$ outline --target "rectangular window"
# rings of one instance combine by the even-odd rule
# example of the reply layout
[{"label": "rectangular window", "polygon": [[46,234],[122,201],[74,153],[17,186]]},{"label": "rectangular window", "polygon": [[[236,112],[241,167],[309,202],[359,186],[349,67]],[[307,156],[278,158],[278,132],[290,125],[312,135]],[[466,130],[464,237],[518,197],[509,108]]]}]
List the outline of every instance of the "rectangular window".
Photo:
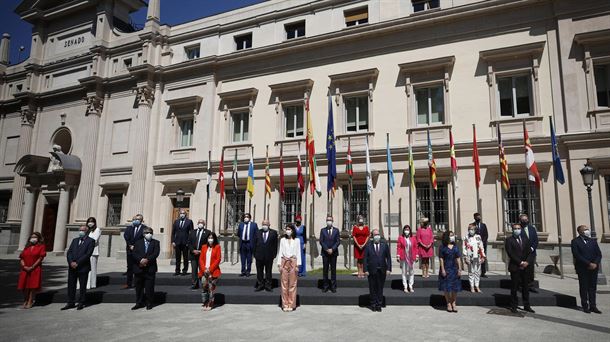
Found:
[{"label": "rectangular window", "polygon": [[[449,227],[448,191],[447,182],[441,181],[437,181],[437,190],[431,189],[429,182],[416,182],[416,199],[417,221],[422,217],[426,217],[429,218],[431,225],[434,220],[434,231],[446,231]],[[434,218],[431,213],[433,203],[433,206]],[[430,195],[432,192],[432,202]]]},{"label": "rectangular window", "polygon": [[369,217],[368,213],[369,207],[369,197],[366,184],[354,184],[352,191],[351,198],[350,198],[348,186],[343,186],[343,227],[345,229],[351,229],[351,225],[355,224],[358,215],[362,215],[364,218],[365,224],[369,225]]},{"label": "rectangular window", "polygon": [[368,7],[363,7],[356,9],[344,11],[344,15],[347,28],[348,27],[360,25],[368,23]]},{"label": "rectangular window", "polygon": [[252,47],[252,33],[248,33],[248,34],[241,35],[239,36],[235,36],[234,39],[236,46],[236,50],[239,50],[248,49]]},{"label": "rectangular window", "polygon": [[119,193],[112,194],[107,194],[108,202],[106,220],[106,227],[112,227],[119,226],[121,223],[121,214],[122,208],[123,194]]},{"label": "rectangular window", "polygon": [[285,25],[286,39],[292,39],[305,36],[305,21],[301,21],[299,22],[287,24]]},{"label": "rectangular window", "polygon": [[520,76],[502,77],[498,77],[497,84],[498,88],[499,108],[501,117],[514,117],[520,115],[531,115],[531,90],[529,76],[525,75]]},{"label": "rectangular window", "polygon": [[597,107],[610,107],[610,65],[601,65],[594,67],[594,74],[596,90],[597,98]]},{"label": "rectangular window", "polygon": [[228,229],[230,228],[235,230],[237,232],[238,225],[241,221],[243,215],[245,211],[245,191],[242,189],[237,189],[237,191],[234,195],[232,192],[232,182],[226,189],[229,191],[226,194],[226,205],[225,228]]},{"label": "rectangular window", "polygon": [[304,109],[302,104],[298,105],[289,105],[283,106],[284,115],[285,123],[285,138],[293,138],[305,135],[304,134]]},{"label": "rectangular window", "polygon": [[126,70],[132,66],[132,60],[131,58],[127,58],[123,60],[123,69]]},{"label": "rectangular window", "polygon": [[442,124],[444,121],[444,102],[443,85],[431,87],[415,89],[417,112],[417,125],[427,125],[439,123]]},{"label": "rectangular window", "polygon": [[353,132],[368,131],[369,127],[369,115],[368,96],[358,96],[356,97],[345,97],[344,100],[346,116],[346,132]]},{"label": "rectangular window", "polygon": [[301,203],[301,199],[299,198],[298,191],[297,187],[288,188],[288,186],[285,190],[285,195],[284,199],[281,203],[281,218],[282,220],[280,228],[284,228],[286,224],[295,222],[295,217],[300,211],[299,207]]},{"label": "rectangular window", "polygon": [[9,201],[10,199],[9,194],[1,193],[0,194],[0,223],[5,223],[7,220],[8,215]]},{"label": "rectangular window", "polygon": [[179,119],[180,134],[179,138],[180,142],[179,146],[182,147],[188,147],[192,146],[193,136],[193,120],[192,118],[188,119],[184,118],[186,119]]},{"label": "rectangular window", "polygon": [[189,60],[196,59],[200,57],[200,45],[195,45],[187,47],[184,48],[185,52],[185,56],[187,60]]},{"label": "rectangular window", "polygon": [[413,12],[418,12],[427,10],[440,7],[440,0],[412,0],[413,10]]},{"label": "rectangular window", "polygon": [[233,142],[243,142],[248,141],[249,137],[249,112],[238,112],[236,113],[232,113],[232,129],[233,135],[232,134]]},{"label": "rectangular window", "polygon": [[[506,195],[505,204],[506,216],[505,214],[506,222],[509,225],[519,222],[519,215],[524,213],[528,215],[530,224],[534,225],[538,231],[542,231],[540,208],[540,197],[539,190],[531,181],[528,187],[527,183],[526,185],[527,179],[511,179],[510,184],[510,188]],[[528,194],[528,188],[529,190],[529,197]]]}]

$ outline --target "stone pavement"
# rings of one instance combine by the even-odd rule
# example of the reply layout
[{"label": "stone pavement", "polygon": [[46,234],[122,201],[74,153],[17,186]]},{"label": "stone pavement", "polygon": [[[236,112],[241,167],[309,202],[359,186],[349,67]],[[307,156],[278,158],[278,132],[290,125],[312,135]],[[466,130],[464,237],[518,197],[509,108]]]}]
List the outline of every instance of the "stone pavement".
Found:
[{"label": "stone pavement", "polygon": [[[206,340],[233,341],[286,340],[353,341],[399,339],[443,341],[471,341],[476,340],[513,341],[607,341],[610,337],[610,286],[599,287],[598,305],[604,313],[600,315],[584,313],[572,308],[548,307],[534,307],[536,314],[529,314],[519,317],[504,315],[507,310],[495,307],[458,307],[459,313],[452,314],[427,306],[389,306],[380,313],[373,313],[367,309],[354,306],[303,306],[291,313],[284,313],[275,305],[225,305],[208,312],[202,312],[199,304],[162,304],[150,311],[142,310],[134,312],[130,310],[131,304],[97,304],[80,311],[60,311],[62,304],[51,304],[26,310],[16,308],[14,303],[20,299],[15,287],[16,281],[12,272],[11,260],[5,257],[1,265],[2,295],[0,299],[0,340],[5,341],[146,341]],[[570,275],[562,280],[555,276],[538,274],[539,287],[579,297],[576,278]],[[45,265],[50,271],[46,288],[65,288],[65,272],[62,257],[49,257]],[[103,258],[100,263],[100,273],[120,270],[125,264],[113,258]],[[165,272],[172,272],[174,267],[166,263],[160,269]],[[226,271],[239,266],[224,265]]]}]

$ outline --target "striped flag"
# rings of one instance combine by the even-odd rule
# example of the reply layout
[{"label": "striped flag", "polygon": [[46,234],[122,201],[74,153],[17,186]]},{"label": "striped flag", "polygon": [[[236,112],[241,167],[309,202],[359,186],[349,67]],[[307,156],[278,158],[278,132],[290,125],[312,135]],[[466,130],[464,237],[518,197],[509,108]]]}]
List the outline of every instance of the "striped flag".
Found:
[{"label": "striped flag", "polygon": [[298,188],[299,196],[302,196],[303,193],[305,188],[304,181],[304,179],[302,171],[302,165],[300,155],[300,149],[299,147],[299,152],[297,156],[297,184]]},{"label": "striped flag", "polygon": [[223,169],[224,159],[224,151],[222,151],[221,156],[221,161],[220,159],[218,178],[219,183],[220,199],[222,201],[224,197],[225,192],[224,173]]},{"label": "striped flag", "polygon": [[458,174],[458,168],[455,150],[455,148],[453,136],[451,128],[449,132],[450,134],[450,156],[452,175],[454,180],[454,184],[457,189],[458,186],[457,178]]},{"label": "striped flag", "polygon": [[271,182],[269,166],[268,153],[268,151],[266,157],[265,176],[265,195],[267,195],[270,199],[271,197]]},{"label": "striped flag", "polygon": [[366,176],[367,192],[370,196],[371,192],[372,194],[373,188],[372,178],[370,161],[369,150],[368,139],[367,137],[366,144]]},{"label": "striped flag", "polygon": [[497,128],[497,132],[499,148],[499,160],[500,164],[501,178],[502,188],[507,192],[510,188],[510,183],[508,173],[508,163],[506,159],[503,143],[501,137],[500,126],[498,123]]},{"label": "striped flag", "polygon": [[476,128],[474,124],[473,125],[473,153],[472,160],[474,164],[475,182],[476,188],[479,189],[480,185],[481,178],[480,169],[480,165],[478,149],[477,141],[476,136]]},{"label": "striped flag", "polygon": [[352,141],[348,140],[348,147],[346,161],[346,172],[349,178],[348,177],[349,184],[348,182],[349,188],[348,190],[350,194],[353,192],[353,169],[351,151],[351,142]]},{"label": "striped flag", "polygon": [[254,173],[253,156],[253,152],[251,149],[251,156],[250,158],[248,170],[247,187],[246,189],[248,193],[250,198],[252,198],[254,194]]},{"label": "striped flag", "polygon": [[235,155],[233,163],[233,170],[232,174],[233,188],[233,195],[236,195],[237,193],[238,174],[237,169],[237,150],[235,150]]},{"label": "striped flag", "polygon": [[409,157],[409,171],[408,169],[409,175],[409,180],[410,186],[414,191],[415,189],[415,172],[414,161],[413,157],[412,146],[409,137],[409,151],[408,149]]},{"label": "striped flag", "polygon": [[554,169],[555,178],[560,184],[564,184],[565,180],[562,166],[561,161],[559,154],[555,132],[553,125],[553,121],[551,117],[550,122],[551,136],[552,154]]},{"label": "striped flag", "polygon": [[388,181],[391,193],[394,194],[394,190],[395,184],[394,174],[393,170],[392,163],[391,153],[389,145],[389,132],[387,135],[386,156],[387,163],[388,177]]},{"label": "striped flag", "polygon": [[310,191],[312,195],[315,189],[315,191],[320,197],[322,193],[317,167],[317,163],[315,155],[315,146],[313,134],[313,130],[312,123],[310,115],[309,98],[308,97],[306,104],[307,126],[307,132],[306,141],[308,158],[308,162],[310,170],[309,180],[310,186]]},{"label": "striped flag", "polygon": [[432,186],[434,190],[437,190],[437,184],[436,165],[435,160],[433,154],[432,146],[429,131],[428,129],[427,133],[428,149],[428,162],[430,175],[430,179]]},{"label": "striped flag", "polygon": [[533,150],[525,123],[523,120],[524,141],[525,153],[525,162],[529,181],[535,182],[536,187],[540,188],[541,178],[537,167]]},{"label": "striped flag", "polygon": [[209,200],[210,196],[210,187],[212,175],[211,167],[210,158],[208,158],[207,163],[207,174],[206,187],[207,197]]},{"label": "striped flag", "polygon": [[285,195],[284,175],[283,155],[283,146],[282,144],[280,151],[280,158],[279,173],[279,177],[280,195],[282,200],[284,199]]}]

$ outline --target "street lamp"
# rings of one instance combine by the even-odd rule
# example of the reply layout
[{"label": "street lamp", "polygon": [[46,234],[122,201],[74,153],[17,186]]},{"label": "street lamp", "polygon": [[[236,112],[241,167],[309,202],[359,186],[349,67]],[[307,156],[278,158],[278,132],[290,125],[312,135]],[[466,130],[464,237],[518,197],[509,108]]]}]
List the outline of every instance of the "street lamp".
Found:
[{"label": "street lamp", "polygon": [[176,192],[176,198],[177,202],[181,205],[184,199],[185,194],[184,190],[181,189],[183,188],[179,188]]},{"label": "street lamp", "polygon": [[[594,181],[595,170],[593,168],[589,160],[587,162],[584,166],[580,171],[585,186],[588,194],[588,200],[590,220],[591,238],[595,240],[596,238],[596,233],[595,229],[593,208],[592,197],[592,188]],[[598,267],[598,278],[597,283],[601,285],[606,285],[606,279],[602,272],[601,263]]]}]

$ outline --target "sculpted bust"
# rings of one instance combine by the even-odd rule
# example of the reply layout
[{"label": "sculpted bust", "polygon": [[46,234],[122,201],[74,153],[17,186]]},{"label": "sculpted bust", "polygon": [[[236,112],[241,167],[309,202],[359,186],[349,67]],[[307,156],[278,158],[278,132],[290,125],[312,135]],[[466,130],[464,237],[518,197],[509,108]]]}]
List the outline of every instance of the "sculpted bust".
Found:
[{"label": "sculpted bust", "polygon": [[[55,155],[51,154],[50,161],[47,172],[52,172],[55,170],[61,169],[62,167],[59,159],[56,158]],[[52,148],[54,153],[59,154],[63,154],[61,147],[60,145],[54,144]]]}]

